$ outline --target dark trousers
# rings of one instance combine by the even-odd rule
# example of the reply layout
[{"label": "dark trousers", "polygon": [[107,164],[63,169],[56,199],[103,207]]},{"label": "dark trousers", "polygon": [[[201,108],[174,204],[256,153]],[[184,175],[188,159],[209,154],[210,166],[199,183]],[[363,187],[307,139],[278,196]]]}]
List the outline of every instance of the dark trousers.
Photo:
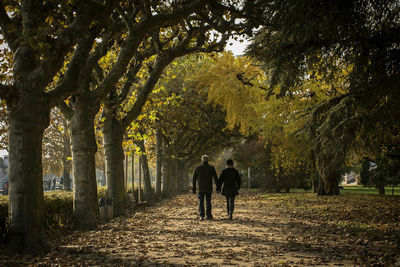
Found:
[{"label": "dark trousers", "polygon": [[227,212],[229,216],[230,212],[234,213],[233,212],[234,208],[235,197],[237,196],[233,195],[231,196],[225,196],[226,198],[227,208]]},{"label": "dark trousers", "polygon": [[198,194],[199,202],[199,213],[200,217],[204,217],[205,216],[204,201],[204,196],[206,200],[206,214],[207,218],[211,219],[212,218],[212,214],[211,212],[212,208],[211,203],[211,193],[200,193]]}]

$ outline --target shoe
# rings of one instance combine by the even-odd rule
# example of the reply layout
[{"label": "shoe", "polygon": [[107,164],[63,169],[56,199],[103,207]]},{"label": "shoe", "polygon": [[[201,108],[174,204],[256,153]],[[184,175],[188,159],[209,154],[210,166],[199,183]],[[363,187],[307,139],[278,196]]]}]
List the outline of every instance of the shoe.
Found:
[{"label": "shoe", "polygon": [[207,220],[213,220],[213,217],[207,217]]},{"label": "shoe", "polygon": [[228,219],[230,220],[234,219],[232,218],[233,214],[233,211],[231,211],[230,210]]},{"label": "shoe", "polygon": [[204,217],[200,217],[200,219],[198,220],[203,221],[204,219]]}]

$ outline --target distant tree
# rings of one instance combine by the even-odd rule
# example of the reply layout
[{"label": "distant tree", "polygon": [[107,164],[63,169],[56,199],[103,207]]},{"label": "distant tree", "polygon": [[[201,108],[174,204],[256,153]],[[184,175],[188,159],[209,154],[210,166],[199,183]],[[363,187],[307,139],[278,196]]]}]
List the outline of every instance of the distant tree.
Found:
[{"label": "distant tree", "polygon": [[45,129],[43,139],[43,170],[44,174],[53,174],[62,177],[63,187],[66,191],[71,191],[71,179],[70,174],[72,170],[71,161],[71,154],[70,137],[68,123],[64,116],[62,114],[57,108],[52,108],[50,116],[50,125]]},{"label": "distant tree", "polygon": [[151,124],[153,128],[158,130],[163,140],[163,148],[164,194],[170,195],[181,191],[187,180],[182,181],[183,177],[187,178],[188,168],[194,164],[198,164],[201,154],[215,155],[223,149],[232,145],[241,138],[241,134],[235,129],[227,129],[227,124],[225,120],[226,114],[221,107],[207,102],[208,88],[199,84],[196,76],[200,68],[213,65],[209,55],[201,54],[188,56],[175,60],[165,71],[164,78],[156,87],[154,93],[150,96],[147,117],[155,117]]},{"label": "distant tree", "polygon": [[69,137],[67,130],[68,129],[64,129],[64,118],[60,112],[56,109],[52,109],[50,116],[50,123],[49,127],[45,129],[44,133],[43,142],[43,170],[45,175],[51,173],[57,176],[61,176],[63,172],[64,140],[64,134]]},{"label": "distant tree", "polygon": [[257,67],[253,61],[245,57],[235,57],[229,51],[212,57],[212,64],[203,64],[196,75],[196,79],[199,87],[204,87],[208,88],[208,100],[215,105],[219,105],[227,112],[226,120],[230,129],[238,127],[243,134],[249,134],[260,131],[263,118],[258,109],[264,102],[267,93],[262,85],[265,81],[265,74],[263,70]]},{"label": "distant tree", "polygon": [[[299,128],[304,126],[305,120],[304,111],[312,104],[327,98],[320,91],[319,86],[324,86],[315,79],[310,79],[306,86],[296,88],[296,92],[291,98],[283,99],[274,98],[279,88],[266,88],[267,77],[263,70],[259,68],[257,62],[245,57],[235,57],[227,53],[214,58],[212,66],[204,66],[198,75],[200,85],[210,87],[208,95],[210,102],[221,105],[227,113],[228,128],[240,127],[242,133],[249,135],[255,134],[261,136],[266,146],[256,153],[268,154],[268,158],[261,164],[268,167],[269,171],[264,171],[266,180],[270,181],[266,187],[275,187],[278,192],[282,187],[288,189],[299,184],[296,180],[301,176],[303,180],[311,171],[311,147],[310,140],[305,132],[299,132]],[[240,152],[248,149],[239,149]],[[252,168],[258,164],[254,163]],[[248,158],[252,158],[249,154]]]}]

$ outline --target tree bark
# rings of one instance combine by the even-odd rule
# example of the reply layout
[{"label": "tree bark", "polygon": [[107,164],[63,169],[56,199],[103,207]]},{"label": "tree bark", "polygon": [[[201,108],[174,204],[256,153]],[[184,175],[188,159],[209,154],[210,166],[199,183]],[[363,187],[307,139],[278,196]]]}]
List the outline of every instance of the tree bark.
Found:
[{"label": "tree bark", "polygon": [[159,198],[161,194],[161,182],[162,174],[161,170],[162,166],[162,140],[161,131],[158,129],[156,133],[156,173],[155,192],[156,198]]},{"label": "tree bark", "polygon": [[107,188],[107,197],[112,200],[113,210],[113,216],[117,217],[125,214],[125,204],[126,196],[124,188],[124,169],[123,164],[124,156],[122,144],[123,140],[124,129],[121,123],[117,119],[114,114],[111,112],[106,114],[106,118],[104,123],[103,130],[104,146],[106,162]]},{"label": "tree bark", "polygon": [[173,195],[172,190],[172,181],[171,176],[172,178],[171,171],[171,159],[169,159],[164,153],[162,167],[163,187],[163,195],[166,197],[170,197]]},{"label": "tree bark", "polygon": [[142,202],[143,199],[142,198],[142,169],[141,158],[139,155],[138,164],[138,201],[139,203]]},{"label": "tree bark", "polygon": [[180,173],[181,171],[181,191],[183,191],[189,187],[189,179],[188,175],[189,171],[188,170],[188,166],[187,161],[183,160],[181,162]]},{"label": "tree bark", "polygon": [[380,171],[378,168],[377,175],[378,182],[377,186],[379,191],[379,194],[384,195],[385,193],[385,180],[383,176],[382,176]]},{"label": "tree bark", "polygon": [[72,157],[71,146],[70,135],[68,130],[69,126],[66,122],[66,120],[64,120],[64,127],[65,131],[63,137],[63,143],[64,147],[63,154],[63,182],[64,190],[69,191],[71,191],[71,178],[70,173],[72,169],[71,158]]},{"label": "tree bark", "polygon": [[319,182],[317,192],[318,195],[339,195],[340,191],[339,192],[338,181],[338,171],[335,171],[329,168],[323,168],[323,166],[318,166],[319,172]]},{"label": "tree bark", "polygon": [[14,90],[20,92],[19,97],[7,100],[7,107],[9,123],[8,131],[9,141],[9,201],[10,223],[9,230],[11,242],[8,248],[11,251],[35,251],[47,246],[45,239],[43,225],[43,186],[42,163],[42,140],[44,129],[48,126],[49,122],[50,107],[42,93],[41,88],[35,87],[35,82],[17,80]]},{"label": "tree bark", "polygon": [[341,165],[344,161],[344,157],[340,156],[340,157],[335,156],[335,153],[326,153],[324,154],[320,154],[316,153],[316,165],[318,170],[319,176],[319,182],[317,191],[317,195],[339,195],[340,191],[338,185],[340,176],[339,169]]},{"label": "tree bark", "polygon": [[124,162],[125,164],[124,173],[125,171],[124,178],[124,183],[125,191],[129,190],[128,189],[128,164],[129,158],[127,154],[125,154],[125,158]]},{"label": "tree bark", "polygon": [[175,158],[173,166],[174,173],[173,177],[174,181],[174,189],[173,194],[176,195],[179,193],[180,193],[181,183],[181,173],[179,167],[180,169],[180,162],[177,158],[176,160]]},{"label": "tree bark", "polygon": [[142,154],[141,155],[141,162],[143,173],[144,192],[145,198],[148,202],[153,202],[154,200],[154,193],[151,184],[150,172],[149,170],[148,161],[146,153],[144,141],[140,140],[138,143],[138,147],[140,148]]},{"label": "tree bark", "polygon": [[132,201],[135,201],[135,161],[134,152],[132,152],[131,159],[132,160],[131,163],[131,180],[132,194],[133,198]]},{"label": "tree bark", "polygon": [[384,183],[380,182],[382,183],[380,183],[378,189],[379,187],[379,194],[384,195],[385,195],[385,192]]},{"label": "tree bark", "polygon": [[311,166],[311,177],[312,189],[313,193],[317,193],[318,183],[319,185],[317,178],[318,180],[318,175],[316,166],[316,162],[315,151],[313,150],[312,149],[310,154]]},{"label": "tree bark", "polygon": [[95,229],[97,224],[96,221],[98,208],[97,201],[97,189],[95,155],[97,148],[94,130],[94,119],[99,109],[98,105],[92,103],[90,96],[86,94],[74,97],[73,107],[74,111],[72,115],[70,123],[72,150],[74,181],[73,223],[75,228],[84,230]]}]

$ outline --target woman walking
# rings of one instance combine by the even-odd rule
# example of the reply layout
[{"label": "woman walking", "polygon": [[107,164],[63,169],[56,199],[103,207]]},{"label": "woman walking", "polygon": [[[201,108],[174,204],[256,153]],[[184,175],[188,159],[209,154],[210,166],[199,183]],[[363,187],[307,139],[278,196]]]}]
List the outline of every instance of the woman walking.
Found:
[{"label": "woman walking", "polygon": [[230,220],[232,220],[233,213],[234,209],[234,204],[236,195],[238,195],[238,189],[240,188],[241,182],[240,176],[238,172],[233,166],[234,164],[232,159],[228,159],[226,162],[226,169],[223,170],[219,178],[219,185],[217,189],[217,190],[221,190],[221,186],[222,188],[222,195],[226,196],[227,208],[227,212]]}]

